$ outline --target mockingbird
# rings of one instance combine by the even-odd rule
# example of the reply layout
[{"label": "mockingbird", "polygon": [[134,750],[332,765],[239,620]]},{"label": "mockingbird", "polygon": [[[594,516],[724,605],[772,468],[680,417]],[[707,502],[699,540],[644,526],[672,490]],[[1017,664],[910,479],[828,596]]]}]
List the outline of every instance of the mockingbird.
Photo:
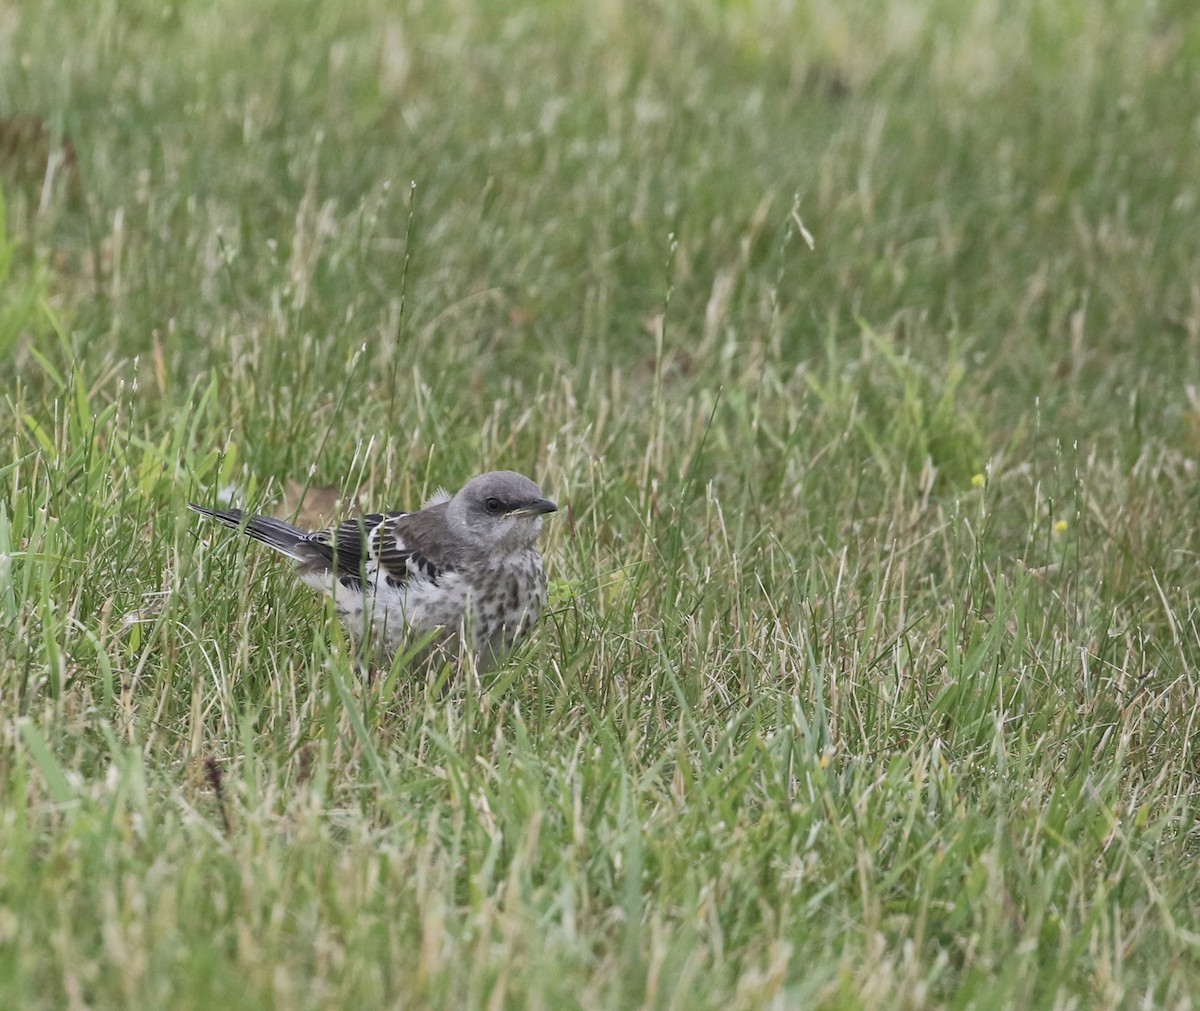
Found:
[{"label": "mockingbird", "polygon": [[493,665],[534,625],[546,601],[546,581],[537,541],[543,525],[542,516],[558,509],[531,479],[512,471],[495,471],[474,478],[452,497],[442,489],[419,511],[368,514],[317,532],[306,532],[280,520],[239,510],[214,510],[189,503],[191,509],[262,542],[296,561],[298,574],[305,583],[329,595],[352,640],[367,639],[386,661],[400,648],[428,638],[441,647],[465,645],[486,665]]}]

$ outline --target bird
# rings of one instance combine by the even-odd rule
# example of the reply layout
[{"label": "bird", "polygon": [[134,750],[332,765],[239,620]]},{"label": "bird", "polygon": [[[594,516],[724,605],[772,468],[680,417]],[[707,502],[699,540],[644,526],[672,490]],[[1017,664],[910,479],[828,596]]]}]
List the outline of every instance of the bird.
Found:
[{"label": "bird", "polygon": [[265,544],[294,561],[300,580],[329,596],[352,641],[367,642],[386,664],[400,651],[432,646],[444,655],[474,654],[480,669],[490,669],[502,660],[536,623],[547,600],[547,582],[538,543],[544,516],[558,510],[532,479],[510,470],[486,472],[470,480],[453,497],[442,488],[419,510],[367,514],[318,531],[305,531],[278,519],[234,509],[220,510],[189,503],[190,509]]}]

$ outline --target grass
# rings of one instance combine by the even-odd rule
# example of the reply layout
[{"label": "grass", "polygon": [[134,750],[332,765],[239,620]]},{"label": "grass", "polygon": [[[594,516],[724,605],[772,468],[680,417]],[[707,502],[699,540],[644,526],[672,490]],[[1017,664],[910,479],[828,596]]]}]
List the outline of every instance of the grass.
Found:
[{"label": "grass", "polygon": [[[0,1006],[30,1008],[507,1007],[554,1008],[1192,1007],[1200,987],[1197,457],[1200,452],[1199,21],[1188,3],[966,2],[497,4],[95,3],[42,0],[0,18],[0,375]],[[456,676],[448,693],[398,674],[366,686],[328,613],[273,556],[202,527],[184,507],[228,490],[266,510],[305,490],[394,507],[501,465],[529,472],[566,508],[548,527],[553,606],[525,650],[483,682]]]}]

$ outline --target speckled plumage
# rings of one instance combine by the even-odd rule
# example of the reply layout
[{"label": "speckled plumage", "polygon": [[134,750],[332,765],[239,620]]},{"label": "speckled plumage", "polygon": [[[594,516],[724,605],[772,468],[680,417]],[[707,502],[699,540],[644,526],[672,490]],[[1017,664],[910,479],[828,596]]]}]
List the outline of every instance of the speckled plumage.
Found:
[{"label": "speckled plumage", "polygon": [[369,514],[317,532],[306,532],[271,517],[244,514],[241,510],[213,510],[192,504],[189,508],[243,532],[295,560],[301,580],[333,597],[337,611],[352,638],[365,639],[386,659],[416,640],[430,638],[440,646],[457,646],[464,641],[485,665],[496,662],[535,624],[546,602],[546,580],[537,543],[544,514],[557,510],[532,480],[509,470],[477,476],[452,497],[440,492],[419,511]]}]

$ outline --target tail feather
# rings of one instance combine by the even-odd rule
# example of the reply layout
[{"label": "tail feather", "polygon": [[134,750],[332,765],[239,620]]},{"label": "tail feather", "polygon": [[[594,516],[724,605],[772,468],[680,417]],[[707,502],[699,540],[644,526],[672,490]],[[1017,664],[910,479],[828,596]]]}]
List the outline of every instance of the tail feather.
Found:
[{"label": "tail feather", "polygon": [[307,538],[307,533],[283,521],[257,514],[248,514],[239,509],[214,510],[189,502],[189,508],[201,515],[214,519],[232,529],[241,530],[254,539],[297,561],[304,561],[309,556],[300,548]]}]

